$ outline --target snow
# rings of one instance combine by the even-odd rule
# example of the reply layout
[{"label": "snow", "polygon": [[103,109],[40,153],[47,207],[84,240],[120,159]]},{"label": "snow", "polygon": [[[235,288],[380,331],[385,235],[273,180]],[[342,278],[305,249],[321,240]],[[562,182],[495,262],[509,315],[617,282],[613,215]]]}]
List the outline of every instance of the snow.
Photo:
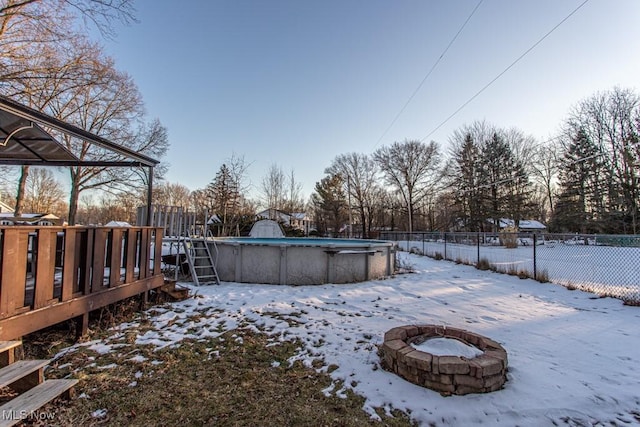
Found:
[{"label": "snow", "polygon": [[[327,373],[329,364],[338,366],[329,373],[334,383],[322,392],[344,398],[347,388],[365,397],[363,409],[376,419],[375,408],[381,406],[388,414],[393,409],[405,410],[419,425],[462,426],[481,424],[496,426],[588,425],[615,425],[640,426],[640,352],[639,339],[640,307],[625,306],[617,299],[596,297],[592,294],[569,290],[559,285],[547,284],[400,252],[401,264],[412,266],[416,272],[387,279],[354,284],[306,286],[262,285],[231,283],[193,288],[197,297],[150,310],[145,314],[152,328],[136,338],[138,343],[158,348],[179,346],[183,339],[207,340],[245,324],[270,335],[270,344],[297,339],[303,344],[293,358],[280,362],[285,368],[298,360],[311,369],[314,360],[323,359],[324,365],[319,370]],[[469,330],[496,340],[507,350],[509,359],[508,380],[503,389],[492,393],[445,397],[436,392],[413,384],[381,368],[377,351],[385,332],[393,327],[411,324],[437,324]],[[108,338],[101,346],[90,344],[95,349],[117,351]],[[116,328],[120,335],[134,323]],[[131,382],[143,376],[140,371]]]},{"label": "snow", "polygon": [[426,352],[438,356],[447,356],[445,355],[463,357],[467,359],[472,359],[484,353],[479,349],[456,339],[445,337],[440,337],[438,338],[430,338],[421,343],[411,343],[412,347],[420,351]]}]

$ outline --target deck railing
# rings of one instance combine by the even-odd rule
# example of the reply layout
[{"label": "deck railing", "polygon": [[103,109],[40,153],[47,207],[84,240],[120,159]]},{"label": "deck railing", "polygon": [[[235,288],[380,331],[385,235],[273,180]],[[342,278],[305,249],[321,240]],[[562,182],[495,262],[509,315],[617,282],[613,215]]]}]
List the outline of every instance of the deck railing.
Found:
[{"label": "deck railing", "polygon": [[162,229],[153,227],[51,227],[7,226],[0,228],[0,340],[13,339],[68,319],[77,318],[86,329],[89,311],[105,306],[161,286],[163,282],[160,262],[162,246]]}]

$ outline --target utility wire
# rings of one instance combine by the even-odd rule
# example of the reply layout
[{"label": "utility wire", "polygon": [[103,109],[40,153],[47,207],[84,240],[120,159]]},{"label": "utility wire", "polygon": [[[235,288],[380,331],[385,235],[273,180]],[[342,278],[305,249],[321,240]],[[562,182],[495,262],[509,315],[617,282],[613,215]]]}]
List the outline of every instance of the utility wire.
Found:
[{"label": "utility wire", "polygon": [[407,107],[430,76],[440,62],[461,33],[465,27],[482,3],[484,0],[480,0],[454,36],[427,73],[400,110],[396,115],[390,124],[385,130],[375,144],[374,148],[377,146],[403,113]]},{"label": "utility wire", "polygon": [[435,128],[423,138],[421,139],[421,143],[438,130],[451,119],[488,88],[521,60],[536,47],[565,22],[587,3],[590,0],[585,0],[579,5],[563,19],[544,35],[536,42],[515,60],[494,78],[464,103]]}]

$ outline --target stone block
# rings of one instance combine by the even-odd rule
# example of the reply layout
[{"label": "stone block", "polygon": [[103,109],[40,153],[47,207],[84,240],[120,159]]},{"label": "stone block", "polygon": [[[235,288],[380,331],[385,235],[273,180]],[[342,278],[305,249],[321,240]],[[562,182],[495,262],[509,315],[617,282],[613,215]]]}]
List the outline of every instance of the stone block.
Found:
[{"label": "stone block", "polygon": [[419,327],[414,325],[409,325],[411,326],[406,326],[404,327],[407,334],[407,338],[410,338],[419,335],[420,333]]},{"label": "stone block", "polygon": [[385,333],[384,337],[384,341],[401,340],[405,341],[407,337],[407,333],[405,328],[403,327],[397,327],[391,329]]},{"label": "stone block", "polygon": [[439,359],[439,373],[450,374],[468,374],[470,371],[469,362],[460,358],[456,356],[440,356]]},{"label": "stone block", "polygon": [[453,393],[455,390],[455,385],[451,384],[443,384],[439,382],[429,381],[430,380],[425,380],[423,384],[426,387],[439,392],[443,393]]},{"label": "stone block", "polygon": [[447,328],[446,331],[445,336],[454,337],[452,338],[463,339],[464,341],[464,336],[466,335],[466,331],[460,329],[454,328]]},{"label": "stone block", "polygon": [[478,390],[482,389],[485,385],[484,379],[480,378],[476,378],[468,375],[454,375],[453,378],[454,384],[464,386],[472,387]]},{"label": "stone block", "polygon": [[486,356],[487,355],[483,355],[476,358],[472,361],[475,365],[479,367],[479,371],[481,372],[480,376],[484,377],[494,375],[501,373],[503,369],[501,360]]},{"label": "stone block", "polygon": [[439,362],[440,356],[438,356],[432,355],[432,365],[431,363],[432,369],[432,374],[438,374],[440,373],[439,368]]},{"label": "stone block", "polygon": [[423,335],[431,336],[436,335],[436,326],[434,325],[420,325],[418,326],[419,330],[419,333]]},{"label": "stone block", "polygon": [[408,345],[404,347],[397,350],[396,355],[398,362],[407,365],[409,364],[408,361],[413,353],[418,352],[417,350],[412,347]]},{"label": "stone block", "polygon": [[486,349],[486,345],[484,342],[483,337],[477,334],[470,332],[466,332],[465,336],[463,338],[465,341],[474,346],[484,351],[485,347]]},{"label": "stone block", "polygon": [[456,386],[454,394],[459,395],[464,395],[474,393],[482,393],[484,389],[480,388],[476,388],[471,386],[459,385],[460,386]]},{"label": "stone block", "polygon": [[414,383],[416,383],[419,381],[419,377],[417,369],[413,367],[411,367],[404,365],[398,365],[398,371],[397,373],[404,378]]},{"label": "stone block", "polygon": [[483,379],[485,388],[492,389],[497,386],[499,388],[503,385],[506,380],[504,375],[502,372],[501,374],[489,376]]},{"label": "stone block", "polygon": [[403,340],[407,339],[407,332],[404,328],[400,327],[396,328],[390,329],[384,334],[384,340],[386,341],[399,340]]},{"label": "stone block", "polygon": [[484,342],[487,350],[500,349],[503,347],[497,342],[489,338],[485,337],[484,338]]},{"label": "stone block", "polygon": [[396,357],[397,351],[403,348],[407,347],[407,345],[404,341],[400,340],[392,340],[388,341],[385,341],[381,347],[381,351],[385,354],[390,354],[394,357]]},{"label": "stone block", "polygon": [[485,353],[486,356],[494,358],[500,360],[502,363],[503,368],[507,369],[508,363],[508,357],[506,351],[505,351],[501,349],[497,350],[487,350]]},{"label": "stone block", "polygon": [[410,357],[405,356],[408,365],[417,367],[420,371],[431,372],[432,355],[421,351],[415,351],[409,355]]}]

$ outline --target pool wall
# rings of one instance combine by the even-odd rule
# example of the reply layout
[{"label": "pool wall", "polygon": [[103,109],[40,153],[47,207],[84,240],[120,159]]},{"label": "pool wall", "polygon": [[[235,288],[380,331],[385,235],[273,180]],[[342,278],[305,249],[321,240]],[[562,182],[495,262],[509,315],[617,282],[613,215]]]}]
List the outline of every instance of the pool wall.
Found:
[{"label": "pool wall", "polygon": [[211,247],[212,253],[218,253],[216,266],[220,280],[233,282],[296,285],[309,285],[329,283],[350,283],[382,278],[390,275],[394,272],[395,252],[393,242],[368,240],[298,239],[278,239],[232,238],[232,239],[215,239],[215,248]]}]

